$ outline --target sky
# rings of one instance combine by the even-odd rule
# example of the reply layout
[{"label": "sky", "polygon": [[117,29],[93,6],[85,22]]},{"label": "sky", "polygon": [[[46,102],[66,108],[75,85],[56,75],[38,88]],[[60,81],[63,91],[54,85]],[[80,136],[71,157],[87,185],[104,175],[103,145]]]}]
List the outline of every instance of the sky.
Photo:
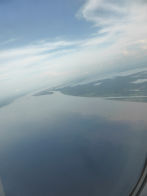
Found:
[{"label": "sky", "polygon": [[1,95],[7,95],[22,92],[33,89],[61,84],[75,79],[90,76],[97,73],[99,78],[100,74],[116,70],[134,69],[140,67],[146,66],[147,60],[147,0],[61,0],[0,0],[0,87]]}]

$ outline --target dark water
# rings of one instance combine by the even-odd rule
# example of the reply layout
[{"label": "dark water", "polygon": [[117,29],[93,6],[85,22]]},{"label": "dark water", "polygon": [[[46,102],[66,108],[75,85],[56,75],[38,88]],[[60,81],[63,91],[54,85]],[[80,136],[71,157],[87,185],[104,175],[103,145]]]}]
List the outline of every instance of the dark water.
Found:
[{"label": "dark water", "polygon": [[6,196],[109,196],[127,196],[136,182],[140,174],[143,165],[147,150],[147,104],[145,103],[110,101],[97,98],[86,98],[67,96],[58,93],[51,95],[35,97],[31,96],[25,97],[5,107],[1,108],[0,113],[0,180]]}]

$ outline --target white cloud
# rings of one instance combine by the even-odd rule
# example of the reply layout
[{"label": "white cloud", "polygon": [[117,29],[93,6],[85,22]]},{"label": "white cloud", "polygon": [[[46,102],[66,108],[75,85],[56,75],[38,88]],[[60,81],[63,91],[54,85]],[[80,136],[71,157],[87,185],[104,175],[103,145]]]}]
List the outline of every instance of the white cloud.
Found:
[{"label": "white cloud", "polygon": [[109,0],[87,0],[84,5],[80,10],[77,15],[80,17],[82,17],[88,21],[93,22],[95,26],[103,25],[101,26],[108,25],[113,25],[114,23],[117,24],[124,21],[125,17],[127,13],[127,11],[126,7],[120,6],[116,2]]},{"label": "white cloud", "polygon": [[[119,1],[105,0],[86,0],[84,5],[77,14],[84,19],[93,23],[96,27],[99,35],[103,33],[105,33],[104,38],[103,36],[101,37],[97,36],[97,39],[98,37],[100,41],[105,41],[104,39],[106,35],[109,40],[114,40],[118,47],[122,46],[123,47],[127,47],[132,45],[137,42],[139,42],[140,39],[147,40],[147,4],[141,2],[143,2],[144,1],[134,0],[127,1],[127,0],[122,1],[118,0]],[[144,45],[142,44],[140,43],[140,45]]]},{"label": "white cloud", "polygon": [[0,46],[6,45],[16,41],[19,39],[13,38],[6,40],[2,42],[0,42]]},{"label": "white cloud", "polygon": [[16,48],[2,51],[0,51],[0,59],[11,58],[15,58],[20,56],[31,55],[29,56],[34,55],[40,54],[46,52],[50,52],[57,49],[65,47],[74,45],[75,44],[74,42],[64,41],[59,41],[57,42],[45,42],[37,44],[34,44],[26,46]]},{"label": "white cloud", "polygon": [[0,78],[1,84],[0,89],[8,89],[8,91],[15,89],[27,88],[31,88],[45,84],[54,84],[93,72],[105,70],[123,63],[125,58],[128,63],[130,59],[139,62],[139,59],[144,58],[146,59],[147,43],[147,4],[141,2],[144,1],[135,0],[126,1],[128,0],[87,0],[80,10],[79,10],[77,15],[87,21],[94,25],[94,35],[91,35],[88,39],[74,40],[62,40],[50,42],[45,40],[41,40],[33,44],[17,48],[9,49],[0,51]]}]

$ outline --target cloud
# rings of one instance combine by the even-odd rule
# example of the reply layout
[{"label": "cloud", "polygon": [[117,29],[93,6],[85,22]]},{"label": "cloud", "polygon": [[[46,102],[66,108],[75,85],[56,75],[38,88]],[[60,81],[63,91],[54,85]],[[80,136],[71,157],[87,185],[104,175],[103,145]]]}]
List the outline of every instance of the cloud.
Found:
[{"label": "cloud", "polygon": [[0,46],[6,45],[16,41],[19,39],[13,38],[6,40],[2,42],[0,42]]},{"label": "cloud", "polygon": [[[147,5],[146,1],[136,0],[86,0],[83,6],[81,7],[76,15],[81,19],[89,22],[90,26],[93,26],[93,34],[86,39],[69,40],[63,39],[50,42],[47,40],[39,40],[35,43],[31,43],[25,46],[2,50],[0,52],[0,76],[1,84],[0,89],[8,89],[8,91],[18,88],[18,89],[31,88],[47,84],[54,85],[64,81],[66,81],[89,74],[108,70],[112,67],[127,66],[122,64],[127,62],[139,63],[147,60],[146,56],[147,48]],[[6,42],[14,41],[10,39]]]},{"label": "cloud", "polygon": [[78,41],[70,41],[64,40],[49,42],[46,40],[41,40],[34,43],[28,45],[20,47],[16,47],[12,49],[6,49],[0,51],[0,79],[1,83],[0,88],[1,92],[5,91],[5,93],[10,91],[12,93],[14,88],[24,89],[35,88],[41,86],[46,83],[51,84],[61,81],[67,74],[65,67],[66,65],[60,68],[60,60],[64,55],[65,59],[67,55],[71,54],[75,51],[74,47],[78,48]]},{"label": "cloud", "polygon": [[[87,21],[92,23],[94,25],[95,29],[97,32],[97,37],[96,35],[94,40],[91,39],[90,43],[102,43],[109,42],[116,46],[116,51],[120,50],[125,51],[134,50],[137,52],[136,53],[141,50],[146,49],[147,31],[147,1],[133,0],[127,1],[129,0],[122,0],[124,1],[118,0],[87,0],[78,13],[78,17],[82,18]],[[143,41],[145,42],[140,42],[141,39],[145,40]]]},{"label": "cloud", "polygon": [[1,50],[0,53],[0,59],[5,59],[6,57],[9,58],[15,58],[21,56],[21,57],[26,55],[31,56],[29,55],[41,54],[41,53],[54,51],[58,49],[61,49],[65,47],[71,46],[75,44],[74,42],[65,41],[51,42],[44,41],[44,43],[42,40],[42,42],[35,44],[30,45],[17,48],[6,50]]},{"label": "cloud", "polygon": [[93,22],[95,26],[101,26],[103,27],[107,25],[116,25],[121,22],[124,22],[127,10],[125,6],[122,6],[122,5],[121,1],[103,0],[87,0],[83,7],[82,7],[78,13],[78,16],[83,18],[88,21]]}]

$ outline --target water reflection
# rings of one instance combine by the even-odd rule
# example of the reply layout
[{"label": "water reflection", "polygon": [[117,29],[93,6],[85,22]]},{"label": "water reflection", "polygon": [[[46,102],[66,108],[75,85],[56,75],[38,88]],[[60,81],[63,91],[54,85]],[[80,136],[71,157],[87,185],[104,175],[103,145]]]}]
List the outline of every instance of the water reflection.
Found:
[{"label": "water reflection", "polygon": [[[126,121],[122,115],[125,111],[126,103],[102,100],[101,99],[77,98],[57,94],[53,95],[40,97],[27,97],[8,107],[1,110],[1,118],[0,122],[2,128],[0,132],[0,174],[3,184],[6,196],[20,195],[23,196],[30,196],[34,195],[39,196],[57,195],[86,196],[90,195],[93,196],[99,195],[104,196],[120,196],[128,195],[140,174],[146,151],[146,126],[144,121],[137,120],[132,121],[132,116]],[[116,113],[119,113],[119,121],[116,117]],[[109,112],[111,107],[111,115]]]}]

